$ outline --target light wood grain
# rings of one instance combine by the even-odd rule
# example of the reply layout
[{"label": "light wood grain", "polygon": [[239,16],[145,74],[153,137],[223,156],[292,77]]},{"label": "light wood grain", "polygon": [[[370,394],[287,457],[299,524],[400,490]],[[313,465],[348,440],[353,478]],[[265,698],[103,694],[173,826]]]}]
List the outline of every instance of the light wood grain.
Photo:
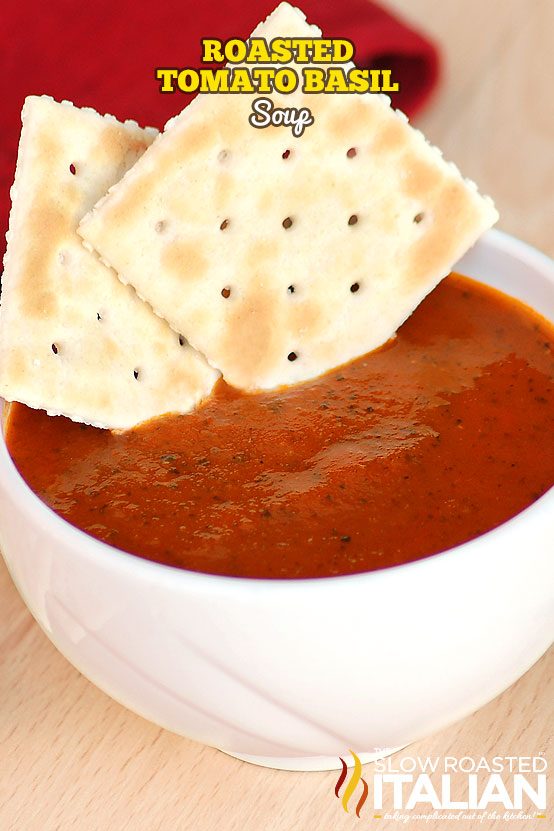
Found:
[{"label": "light wood grain", "polygon": [[552,104],[552,80],[554,76],[554,50],[551,45],[554,28],[554,4],[549,0],[531,0],[525,3],[514,0],[461,1],[419,0],[390,0],[389,5],[411,22],[431,33],[442,46],[444,61],[444,81],[433,102],[417,123],[431,141],[441,147],[446,158],[454,160],[466,176],[478,182],[481,190],[493,196],[500,213],[499,227],[554,255],[554,108]]},{"label": "light wood grain", "polygon": [[[359,820],[343,811],[333,792],[337,773],[289,773],[256,768],[162,730],[123,709],[90,684],[62,658],[31,619],[2,564],[0,567],[0,831],[189,831],[311,831],[373,827],[388,831],[404,827],[393,821],[375,818],[368,806]],[[419,125],[464,171],[495,197],[501,213],[500,226],[554,255],[552,224],[554,213],[554,110],[552,102],[554,6],[549,0],[409,0],[392,0],[391,6],[442,43],[446,62],[444,84]],[[554,653],[553,649],[512,688],[471,717],[411,747],[399,755],[441,756],[546,755],[552,768],[552,735],[554,723]],[[407,828],[513,829],[519,831],[552,827],[552,803],[545,821],[407,824]],[[369,764],[363,772],[371,785],[372,768]]]}]

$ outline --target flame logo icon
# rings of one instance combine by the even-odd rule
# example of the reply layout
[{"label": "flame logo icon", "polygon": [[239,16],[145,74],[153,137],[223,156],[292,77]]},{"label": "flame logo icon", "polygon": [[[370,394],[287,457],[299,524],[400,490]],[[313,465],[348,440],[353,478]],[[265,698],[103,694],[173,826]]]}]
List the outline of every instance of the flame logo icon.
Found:
[{"label": "flame logo icon", "polygon": [[[359,758],[354,751],[349,750],[354,760],[354,768],[350,779],[347,783],[342,796],[341,801],[344,811],[348,813],[348,803],[360,781],[363,783],[363,791],[356,806],[355,813],[359,819],[361,810],[368,796],[368,787],[367,783],[361,776],[362,770],[362,766]],[[340,756],[339,758],[343,768],[335,787],[335,796],[339,798],[341,788],[348,774],[348,770],[346,762]]]}]

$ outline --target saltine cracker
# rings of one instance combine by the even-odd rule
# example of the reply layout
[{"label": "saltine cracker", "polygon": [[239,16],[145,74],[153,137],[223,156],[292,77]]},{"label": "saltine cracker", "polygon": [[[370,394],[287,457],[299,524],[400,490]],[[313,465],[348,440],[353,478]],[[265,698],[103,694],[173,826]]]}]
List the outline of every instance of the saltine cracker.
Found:
[{"label": "saltine cracker", "polygon": [[[310,107],[315,120],[298,139],[282,127],[255,128],[249,124],[253,96],[242,94],[201,94],[171,122],[139,161],[82,222],[78,233],[174,328],[183,332],[232,385],[247,390],[275,388],[312,378],[383,344],[498,216],[490,199],[484,197],[391,106],[387,96],[372,94],[304,94],[300,85],[296,93],[268,95],[276,107]],[[307,24],[303,13],[283,2],[252,34],[258,37],[318,37],[321,30]]]},{"label": "saltine cracker", "polygon": [[76,230],[79,221],[105,191],[133,165],[155,137],[156,130],[139,128],[135,122],[118,123],[117,119],[44,96],[27,98],[22,113],[22,130],[12,200],[0,314],[0,394],[9,401],[17,401],[99,427],[125,429],[166,412],[187,412],[210,392],[219,374],[142,301],[130,286],[124,286],[96,256],[85,249]]}]

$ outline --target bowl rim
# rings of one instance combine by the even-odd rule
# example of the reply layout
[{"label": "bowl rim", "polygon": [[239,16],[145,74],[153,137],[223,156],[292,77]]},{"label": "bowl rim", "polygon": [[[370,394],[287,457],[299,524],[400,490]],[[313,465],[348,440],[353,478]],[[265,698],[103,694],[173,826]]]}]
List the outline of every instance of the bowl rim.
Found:
[{"label": "bowl rim", "polygon": [[[7,488],[13,501],[18,501],[24,514],[36,516],[36,524],[43,528],[46,524],[49,534],[98,564],[100,557],[102,566],[122,572],[133,571],[133,576],[160,583],[169,583],[176,590],[183,585],[196,590],[241,591],[247,587],[264,587],[265,591],[282,592],[295,592],[307,586],[327,590],[338,583],[344,585],[353,582],[384,582],[402,574],[409,576],[431,568],[436,564],[463,557],[490,541],[500,542],[512,536],[514,530],[535,517],[539,520],[551,516],[554,511],[554,485],[537,500],[508,520],[479,536],[451,548],[406,563],[358,573],[317,577],[283,578],[256,578],[199,572],[146,559],[99,540],[67,521],[41,500],[26,482],[17,469],[8,451],[3,428],[0,432],[0,489]],[[524,241],[497,229],[491,229],[480,238],[483,243],[514,258],[523,260],[536,269],[545,272],[554,283],[554,260]],[[0,409],[4,408],[6,402],[0,398]]]}]

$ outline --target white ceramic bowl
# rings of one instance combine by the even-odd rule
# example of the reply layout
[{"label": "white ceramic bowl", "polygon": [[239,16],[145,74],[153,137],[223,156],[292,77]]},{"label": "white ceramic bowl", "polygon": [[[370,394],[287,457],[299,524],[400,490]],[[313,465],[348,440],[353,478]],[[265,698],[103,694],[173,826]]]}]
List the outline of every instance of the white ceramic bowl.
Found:
[{"label": "white ceramic bowl", "polygon": [[[550,645],[554,628],[554,489],[509,522],[465,545],[411,564],[361,575],[292,581],[265,581],[213,576],[177,570],[136,558],[96,541],[59,518],[32,493],[16,471],[2,442],[0,448],[0,543],[7,565],[28,607],[53,643],[87,678],[130,709],[171,730],[249,760],[274,767],[309,770],[339,767],[338,756],[353,748],[366,762],[383,750],[403,746],[474,711],[510,685],[532,665]],[[554,319],[554,263],[526,245],[499,232],[489,232],[458,266],[460,270],[523,300],[549,318]]]}]

